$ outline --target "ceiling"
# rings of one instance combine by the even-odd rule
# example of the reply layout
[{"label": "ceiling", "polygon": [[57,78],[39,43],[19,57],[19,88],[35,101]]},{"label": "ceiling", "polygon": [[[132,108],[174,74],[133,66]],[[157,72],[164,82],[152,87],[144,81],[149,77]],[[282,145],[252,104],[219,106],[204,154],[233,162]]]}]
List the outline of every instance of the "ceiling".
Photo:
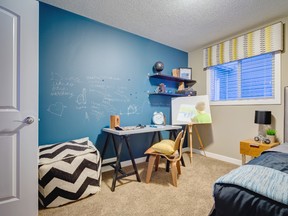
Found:
[{"label": "ceiling", "polygon": [[138,35],[187,52],[198,49],[245,31],[248,31],[261,25],[271,22],[288,15],[288,0],[39,0],[41,1],[92,19],[97,21]]}]

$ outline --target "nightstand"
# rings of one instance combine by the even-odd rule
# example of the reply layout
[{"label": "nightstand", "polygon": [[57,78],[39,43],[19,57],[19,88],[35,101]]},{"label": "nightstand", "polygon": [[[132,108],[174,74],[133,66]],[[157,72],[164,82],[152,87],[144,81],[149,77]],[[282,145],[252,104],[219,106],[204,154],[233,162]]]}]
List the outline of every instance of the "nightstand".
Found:
[{"label": "nightstand", "polygon": [[276,146],[279,145],[279,142],[276,142],[268,144],[262,143],[255,141],[252,139],[247,139],[249,140],[244,140],[240,141],[240,154],[242,154],[242,164],[245,164],[246,162],[246,155],[248,155],[252,157],[256,157],[260,156],[261,153],[266,150]]}]

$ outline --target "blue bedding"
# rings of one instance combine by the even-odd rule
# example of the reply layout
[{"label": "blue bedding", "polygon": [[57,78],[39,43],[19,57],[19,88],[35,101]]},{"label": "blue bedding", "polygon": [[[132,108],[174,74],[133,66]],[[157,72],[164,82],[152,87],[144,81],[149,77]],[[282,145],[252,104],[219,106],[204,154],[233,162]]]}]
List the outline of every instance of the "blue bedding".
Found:
[{"label": "blue bedding", "polygon": [[[286,205],[288,205],[288,174],[271,168],[258,165],[246,165],[232,171],[228,174],[221,177],[214,184],[231,184],[236,185],[249,190],[263,196],[268,197],[268,198]],[[261,181],[258,180],[261,179]]]},{"label": "blue bedding", "polygon": [[[248,189],[243,187],[243,186],[221,182],[219,182],[214,185],[214,191],[215,209],[211,215],[216,216],[281,216],[288,216],[288,206],[284,204],[278,200],[272,199]],[[249,166],[256,165],[274,169],[282,172],[288,174],[288,154],[283,152],[269,151],[270,152],[265,152],[259,157],[253,160],[248,163]],[[259,177],[259,185],[263,182],[265,177],[261,176],[263,177]],[[273,177],[270,181],[274,181]],[[288,191],[285,191],[284,196]]]},{"label": "blue bedding", "polygon": [[265,151],[261,156],[250,161],[248,164],[253,165],[260,165],[266,167],[272,168],[286,173],[288,174],[288,153],[269,151]]}]

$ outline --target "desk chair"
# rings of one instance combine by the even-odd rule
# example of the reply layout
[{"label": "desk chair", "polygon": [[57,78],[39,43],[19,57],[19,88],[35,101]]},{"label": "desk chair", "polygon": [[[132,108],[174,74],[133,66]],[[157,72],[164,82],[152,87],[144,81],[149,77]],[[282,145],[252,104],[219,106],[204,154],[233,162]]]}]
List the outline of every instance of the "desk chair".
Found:
[{"label": "desk chair", "polygon": [[171,164],[171,166],[172,182],[175,187],[177,187],[177,171],[179,175],[180,174],[181,174],[180,160],[182,156],[182,149],[184,140],[183,133],[183,129],[177,136],[177,137],[174,144],[173,151],[174,152],[169,152],[166,150],[162,151],[158,150],[157,151],[155,150],[157,146],[165,144],[163,141],[156,144],[149,148],[145,153],[145,154],[149,155],[149,160],[147,172],[146,177],[146,183],[149,183],[151,178],[154,163],[155,165],[155,171],[157,171],[158,170],[159,162],[161,156],[165,157]]}]

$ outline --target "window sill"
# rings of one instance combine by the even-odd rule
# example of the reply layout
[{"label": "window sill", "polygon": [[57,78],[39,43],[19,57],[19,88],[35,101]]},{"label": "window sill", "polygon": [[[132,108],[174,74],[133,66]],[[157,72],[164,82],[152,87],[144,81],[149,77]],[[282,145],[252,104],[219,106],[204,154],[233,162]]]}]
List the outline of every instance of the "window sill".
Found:
[{"label": "window sill", "polygon": [[280,96],[279,98],[269,99],[258,99],[244,100],[226,101],[210,101],[210,105],[213,106],[222,106],[233,105],[231,106],[237,105],[241,106],[246,105],[280,105],[281,103]]}]

